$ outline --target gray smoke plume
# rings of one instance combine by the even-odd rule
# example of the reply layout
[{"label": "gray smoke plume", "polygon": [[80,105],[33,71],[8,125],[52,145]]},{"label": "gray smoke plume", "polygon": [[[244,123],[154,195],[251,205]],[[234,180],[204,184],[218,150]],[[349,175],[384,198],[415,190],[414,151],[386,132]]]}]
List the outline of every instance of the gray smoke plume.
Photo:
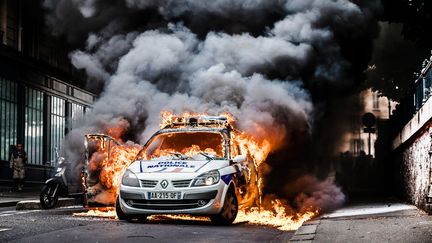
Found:
[{"label": "gray smoke plume", "polygon": [[[47,23],[56,35],[65,35],[73,43],[81,47],[70,55],[74,66],[87,72],[90,87],[103,84],[103,90],[93,108],[79,128],[72,130],[65,141],[68,157],[76,156],[82,148],[76,143],[82,141],[82,135],[87,132],[104,132],[109,127],[126,120],[129,138],[142,143],[157,130],[162,109],[178,113],[188,111],[215,114],[230,112],[238,119],[236,127],[260,138],[270,138],[274,144],[278,144],[274,153],[286,153],[290,151],[290,144],[303,144],[306,139],[298,137],[328,136],[328,132],[321,129],[324,123],[335,121],[337,117],[329,111],[338,107],[336,102],[331,102],[356,88],[369,58],[373,38],[378,30],[374,15],[379,6],[376,1],[336,0],[247,0],[243,1],[225,0],[204,1],[198,0],[127,0],[123,1],[81,0],[60,1],[44,0],[44,6],[48,11]],[[312,154],[315,145],[305,144],[304,154]],[[338,137],[326,142],[328,148],[338,142]],[[336,195],[338,206],[341,197]]]},{"label": "gray smoke plume", "polygon": [[288,195],[288,197],[293,197],[296,204],[300,207],[305,208],[314,207],[318,207],[326,212],[336,209],[341,206],[342,206],[345,201],[345,197],[340,188],[335,185],[333,181],[329,177],[325,180],[321,181],[315,177],[311,175],[306,174],[287,184],[284,188]]}]

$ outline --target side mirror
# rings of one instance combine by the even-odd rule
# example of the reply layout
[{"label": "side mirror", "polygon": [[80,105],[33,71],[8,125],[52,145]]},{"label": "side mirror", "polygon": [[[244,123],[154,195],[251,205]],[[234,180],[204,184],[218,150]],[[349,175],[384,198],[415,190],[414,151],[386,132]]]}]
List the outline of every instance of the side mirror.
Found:
[{"label": "side mirror", "polygon": [[246,155],[238,155],[234,157],[233,162],[236,163],[241,163],[246,161]]}]

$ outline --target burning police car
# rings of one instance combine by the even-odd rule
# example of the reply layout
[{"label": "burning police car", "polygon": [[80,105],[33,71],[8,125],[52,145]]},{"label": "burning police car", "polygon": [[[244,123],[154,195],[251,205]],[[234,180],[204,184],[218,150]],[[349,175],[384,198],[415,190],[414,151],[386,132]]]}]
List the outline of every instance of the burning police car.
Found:
[{"label": "burning police car", "polygon": [[124,220],[136,219],[145,220],[148,215],[157,214],[183,214],[206,215],[216,224],[230,224],[235,220],[239,206],[239,202],[247,187],[249,170],[246,154],[241,155],[240,150],[231,139],[232,135],[232,129],[225,116],[203,116],[193,117],[174,117],[160,130],[153,135],[138,154],[136,159],[127,169],[123,175],[116,203],[116,212],[119,219]]}]

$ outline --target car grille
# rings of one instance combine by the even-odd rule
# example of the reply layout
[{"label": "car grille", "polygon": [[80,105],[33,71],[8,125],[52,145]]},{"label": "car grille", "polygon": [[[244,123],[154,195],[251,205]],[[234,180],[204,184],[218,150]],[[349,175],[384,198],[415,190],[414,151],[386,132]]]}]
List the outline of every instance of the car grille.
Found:
[{"label": "car grille", "polygon": [[[132,200],[127,200],[129,205],[131,205],[131,207],[142,209],[155,210],[170,210],[191,209],[201,207],[207,205],[210,200],[185,199],[183,200],[151,200],[139,199],[136,199]],[[201,200],[200,204],[197,202]]]},{"label": "car grille", "polygon": [[175,180],[173,181],[172,182],[173,186],[177,188],[188,187],[189,187],[189,185],[191,181],[192,180]]},{"label": "car grille", "polygon": [[141,186],[147,188],[153,188],[157,185],[158,181],[154,180],[141,180]]}]

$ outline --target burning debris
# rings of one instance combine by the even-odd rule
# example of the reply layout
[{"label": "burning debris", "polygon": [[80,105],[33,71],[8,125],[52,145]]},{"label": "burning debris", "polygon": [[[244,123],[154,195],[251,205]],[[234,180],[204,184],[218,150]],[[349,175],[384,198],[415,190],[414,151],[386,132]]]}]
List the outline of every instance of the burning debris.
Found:
[{"label": "burning debris", "polygon": [[[127,167],[135,158],[137,154],[141,149],[141,146],[131,142],[127,143],[117,142],[121,141],[119,136],[117,137],[118,141],[112,137],[101,134],[87,134],[85,137],[85,142],[87,146],[86,156],[92,155],[87,159],[86,164],[87,172],[83,175],[87,178],[83,178],[85,185],[88,202],[94,202],[107,205],[114,205],[122,175]],[[112,133],[109,135],[120,135]]]}]

